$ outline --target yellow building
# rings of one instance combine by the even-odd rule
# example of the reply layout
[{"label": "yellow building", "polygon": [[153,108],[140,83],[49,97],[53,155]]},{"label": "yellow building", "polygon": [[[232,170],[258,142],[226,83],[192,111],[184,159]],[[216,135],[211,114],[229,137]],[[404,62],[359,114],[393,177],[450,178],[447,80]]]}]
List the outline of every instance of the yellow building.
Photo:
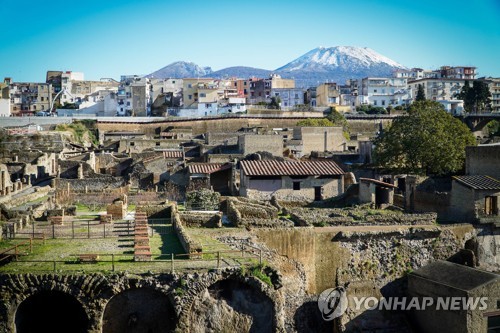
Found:
[{"label": "yellow building", "polygon": [[183,99],[184,107],[193,108],[197,108],[199,100],[199,84],[203,88],[207,84],[215,81],[209,78],[184,78],[183,81]]},{"label": "yellow building", "polygon": [[336,83],[323,83],[318,86],[316,90],[316,105],[319,107],[338,106],[340,103],[340,92],[338,87]]}]

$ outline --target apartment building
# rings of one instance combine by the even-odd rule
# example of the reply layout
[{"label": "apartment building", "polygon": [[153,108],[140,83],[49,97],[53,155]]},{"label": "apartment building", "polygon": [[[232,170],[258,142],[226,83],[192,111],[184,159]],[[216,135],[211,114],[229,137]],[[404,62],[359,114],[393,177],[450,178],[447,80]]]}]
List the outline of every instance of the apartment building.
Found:
[{"label": "apartment building", "polygon": [[440,78],[455,79],[472,80],[476,79],[476,67],[470,66],[442,66],[439,71],[441,75]]},{"label": "apartment building", "polygon": [[418,86],[421,85],[424,89],[426,99],[440,102],[444,107],[447,112],[456,115],[462,114],[463,110],[463,101],[457,99],[457,97],[465,83],[466,80],[460,79],[436,78],[429,78],[425,79],[421,79],[413,81],[409,83],[409,88],[412,92],[412,96],[416,96],[418,90]]},{"label": "apartment building", "polygon": [[383,107],[405,105],[411,103],[412,97],[412,91],[408,89],[407,78],[369,78],[361,79],[361,93],[359,96],[359,100],[361,104],[367,104]]},{"label": "apartment building", "polygon": [[11,78],[4,78],[4,89],[9,91],[2,92],[9,95],[10,101],[10,114],[13,116],[34,115],[40,111],[49,111],[51,104],[51,99],[53,90],[51,85],[46,83],[28,82],[13,82]]},{"label": "apartment building", "polygon": [[250,82],[250,95],[248,98],[248,104],[257,104],[262,102],[269,103],[271,98],[271,89],[291,89],[295,88],[295,79],[283,79],[280,75],[276,74],[272,74],[269,78],[263,79],[257,79]]},{"label": "apartment building", "polygon": [[[198,95],[200,94],[198,90],[199,86],[203,87],[210,84],[214,85],[215,83],[214,79],[206,78],[183,78],[183,93],[182,91],[183,98],[183,104],[185,108],[197,108],[198,106],[200,96]],[[206,95],[201,97],[206,98]]]},{"label": "apartment building", "polygon": [[11,114],[11,102],[9,94],[9,89],[8,85],[4,82],[0,82],[0,117],[9,117]]},{"label": "apartment building", "polygon": [[405,78],[410,81],[429,78],[437,79],[441,78],[452,79],[457,79],[474,80],[476,77],[476,67],[470,66],[443,66],[436,70],[425,70],[420,68],[404,69],[396,70],[393,75],[394,77],[399,78]]},{"label": "apartment building", "polygon": [[163,116],[168,108],[175,107],[180,107],[182,104],[183,96],[183,80],[175,78],[157,79],[151,78],[152,89],[151,94],[151,99],[153,102],[151,110],[153,116]]},{"label": "apartment building", "polygon": [[412,92],[412,96],[416,96],[418,89],[419,83],[424,89],[426,99],[435,100],[451,100],[456,99],[456,95],[458,95],[464,85],[466,80],[460,79],[436,78],[429,78],[425,79],[421,79],[410,82],[408,86]]},{"label": "apartment building", "polygon": [[394,73],[394,77],[399,78],[405,78],[409,81],[414,80],[426,78],[439,78],[441,77],[441,73],[436,71],[429,70],[425,70],[420,68],[413,68],[411,69],[400,69],[395,71]]},{"label": "apartment building", "polygon": [[120,84],[118,88],[117,97],[117,114],[121,116],[127,115],[144,117],[150,115],[152,102],[151,93],[152,88],[151,79],[135,75],[125,75],[121,77]]},{"label": "apartment building", "polygon": [[340,104],[340,92],[339,87],[336,83],[331,82],[327,83],[323,83],[317,86],[316,91],[316,99],[318,107],[323,107],[336,106]]},{"label": "apartment building", "polygon": [[500,112],[500,78],[494,78],[490,77],[484,78],[485,77],[477,79],[483,81],[488,85],[491,95],[491,111],[494,112]]},{"label": "apartment building", "polygon": [[305,104],[304,97],[304,90],[300,88],[277,88],[275,89],[271,89],[271,97],[279,97],[281,105],[281,107],[289,108]]}]

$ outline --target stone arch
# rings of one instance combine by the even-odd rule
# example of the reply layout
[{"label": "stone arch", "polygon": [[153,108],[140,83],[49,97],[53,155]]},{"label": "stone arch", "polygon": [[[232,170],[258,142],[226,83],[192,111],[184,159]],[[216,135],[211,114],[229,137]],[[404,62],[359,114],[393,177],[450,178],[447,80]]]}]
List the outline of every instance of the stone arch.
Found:
[{"label": "stone arch", "polygon": [[190,286],[191,290],[198,291],[196,295],[186,295],[182,297],[191,300],[189,306],[185,307],[180,325],[181,328],[191,332],[204,332],[205,327],[211,327],[213,331],[258,332],[274,332],[278,330],[277,312],[281,312],[272,295],[274,292],[263,286],[261,282],[253,278],[247,278],[237,275],[213,277]]},{"label": "stone arch", "polygon": [[[7,320],[1,324],[6,326],[9,331],[15,332],[16,325],[15,320],[17,311],[22,302],[38,293],[47,292],[60,292],[74,298],[82,307],[89,321],[89,330],[95,330],[99,325],[99,319],[94,314],[99,311],[100,300],[103,296],[103,292],[110,289],[106,278],[101,275],[68,275],[46,274],[39,275],[31,274],[8,274],[4,275],[0,275],[0,291],[3,296],[2,306],[0,308],[0,315]],[[0,331],[2,327],[0,324]]]},{"label": "stone arch", "polygon": [[89,318],[82,304],[72,295],[56,290],[42,290],[31,295],[24,299],[16,309],[14,322],[16,333],[39,332],[47,332],[62,333],[67,332],[84,333],[88,331],[90,323]]},{"label": "stone arch", "polygon": [[105,306],[102,319],[102,333],[139,332],[146,332],[150,333],[163,332],[173,332],[177,324],[175,310],[173,305],[167,294],[152,287],[146,286],[141,287],[126,289],[113,296]]}]

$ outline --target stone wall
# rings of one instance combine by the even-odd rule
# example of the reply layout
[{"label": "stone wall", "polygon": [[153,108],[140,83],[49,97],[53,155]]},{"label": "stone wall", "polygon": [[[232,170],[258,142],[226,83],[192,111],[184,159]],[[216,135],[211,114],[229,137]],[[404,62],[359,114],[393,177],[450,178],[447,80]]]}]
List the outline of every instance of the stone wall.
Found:
[{"label": "stone wall", "polygon": [[194,240],[190,237],[182,223],[180,215],[175,207],[173,211],[173,227],[176,234],[182,246],[187,254],[193,254],[202,252],[202,244]]},{"label": "stone wall", "polygon": [[59,190],[67,190],[69,184],[71,192],[100,192],[117,189],[126,185],[124,179],[121,177],[104,176],[106,177],[95,178],[81,179],[55,179],[56,183],[56,188]]},{"label": "stone wall", "polygon": [[136,207],[136,211],[145,212],[148,218],[166,218],[170,219],[173,215],[172,212],[174,205],[173,203],[165,202],[160,202],[156,203],[150,202],[145,203],[141,203]]},{"label": "stone wall", "polygon": [[217,228],[222,227],[222,213],[211,214],[195,212],[179,212],[180,219],[182,224],[183,225],[190,228],[194,227]]},{"label": "stone wall", "polygon": [[[312,176],[298,180],[284,175],[280,181],[280,188],[272,191],[270,190],[261,190],[262,183],[253,181],[244,176],[240,185],[240,195],[253,199],[262,201],[269,200],[274,196],[281,201],[300,201],[311,202],[315,200],[315,187],[321,187],[322,198],[325,199],[331,198],[341,194],[343,191],[343,182],[342,178],[319,178]],[[293,190],[293,182],[300,182],[300,190]]]},{"label": "stone wall", "polygon": [[433,225],[436,223],[437,213],[406,214],[396,211],[393,212],[389,211],[379,212],[365,208],[320,208],[303,208],[297,207],[293,209],[287,209],[287,211],[298,225],[303,226],[322,225],[345,226],[385,225]]},{"label": "stone wall", "polygon": [[269,229],[257,229],[253,230],[259,240],[280,254],[299,261],[305,268],[307,278],[308,292],[318,294],[322,291],[335,285],[342,284],[348,281],[371,280],[379,289],[397,278],[403,276],[406,271],[418,268],[433,259],[446,259],[465,247],[465,242],[475,236],[476,232],[472,225],[462,226],[416,228],[411,226],[400,226],[391,230],[381,228],[370,231],[363,231],[358,229],[346,230],[319,228]]},{"label": "stone wall", "polygon": [[111,215],[113,220],[115,220],[124,219],[127,213],[127,207],[128,207],[127,203],[126,203],[122,201],[117,201],[109,205],[107,205],[106,209],[106,213],[107,215]]},{"label": "stone wall", "polygon": [[229,197],[226,199],[227,215],[229,220],[236,226],[254,225],[257,226],[267,226],[274,225],[278,219],[278,209],[275,207],[267,203],[240,197]]},{"label": "stone wall", "polygon": [[500,180],[500,168],[498,167],[500,164],[500,145],[488,145],[472,146],[466,147],[466,173],[469,175],[488,175]]},{"label": "stone wall", "polygon": [[270,153],[274,156],[283,156],[283,135],[265,134],[246,134],[238,137],[238,145],[240,153],[244,155],[247,155],[259,152],[265,151]]},{"label": "stone wall", "polygon": [[[213,316],[213,310],[222,309],[219,305],[204,312],[194,305],[203,300],[205,295],[212,286],[227,281],[236,281],[245,288],[253,291],[248,295],[240,294],[246,298],[241,300],[252,305],[252,299],[247,298],[254,293],[263,295],[270,301],[271,309],[269,319],[275,332],[284,332],[283,305],[281,292],[277,291],[253,277],[243,277],[238,269],[226,269],[215,272],[178,275],[172,274],[140,275],[123,273],[110,275],[94,274],[89,275],[73,274],[58,275],[54,274],[0,274],[0,332],[16,332],[16,314],[20,305],[34,295],[56,293],[63,294],[78,302],[88,320],[88,327],[74,328],[91,333],[101,333],[106,325],[106,331],[120,324],[120,321],[131,321],[130,315],[134,310],[133,301],[141,305],[135,311],[145,312],[144,317],[138,318],[138,325],[142,325],[147,313],[157,313],[156,322],[151,316],[152,324],[160,321],[164,322],[167,315],[171,326],[177,331],[197,331],[204,329],[204,325],[198,327],[191,316],[210,316],[212,325],[216,326],[226,323],[221,316]],[[172,309],[172,317],[167,313],[158,313],[156,307],[159,303],[147,296],[153,292],[158,297],[162,295]],[[251,323],[259,317],[259,307],[249,308],[251,313],[239,313],[244,316],[250,315]],[[130,296],[133,291],[134,300],[130,299],[131,303],[115,303],[125,295]],[[235,331],[245,332],[244,326],[233,323]],[[59,313],[54,313],[47,321],[57,320]],[[227,310],[234,313],[242,310],[235,306]],[[111,312],[114,316],[108,317]]]}]

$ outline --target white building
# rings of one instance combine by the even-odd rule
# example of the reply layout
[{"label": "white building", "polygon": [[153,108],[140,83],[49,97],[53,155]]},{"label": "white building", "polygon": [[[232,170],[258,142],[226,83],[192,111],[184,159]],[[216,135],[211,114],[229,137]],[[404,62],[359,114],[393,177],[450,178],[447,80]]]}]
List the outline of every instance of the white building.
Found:
[{"label": "white building", "polygon": [[151,91],[151,99],[155,104],[160,103],[166,103],[172,107],[183,105],[182,103],[183,79],[169,78],[165,79],[151,79],[152,90]]},{"label": "white building", "polygon": [[122,76],[119,84],[117,95],[117,115],[122,116],[132,115],[133,116],[149,116],[150,114],[152,102],[151,92],[152,88],[150,79],[135,75],[129,75],[127,76]]},{"label": "white building", "polygon": [[405,78],[409,80],[409,81],[414,80],[425,78],[437,78],[441,77],[441,75],[438,71],[426,70],[419,68],[413,68],[411,69],[400,69],[395,71],[394,73],[394,77],[399,78]]},{"label": "white building", "polygon": [[412,99],[412,92],[408,89],[407,78],[364,78],[361,82],[361,93],[358,97],[361,104],[367,104],[384,107],[405,105],[410,103]]},{"label": "white building", "polygon": [[464,104],[462,100],[438,100],[439,103],[442,104],[447,112],[453,115],[462,115],[464,110],[463,104],[464,106]]},{"label": "white building", "polygon": [[281,101],[281,106],[286,108],[304,104],[304,91],[299,88],[275,88],[271,90],[271,97],[279,97]]},{"label": "white building", "polygon": [[78,109],[58,109],[57,112],[58,116],[70,116],[83,114],[99,116],[115,116],[117,107],[117,93],[116,89],[114,90],[103,90],[97,91],[92,94],[85,97],[81,102]]},{"label": "white building", "polygon": [[3,96],[0,96],[0,113],[0,117],[9,117],[11,114],[11,103],[10,98],[1,98]]},{"label": "white building", "polygon": [[459,94],[461,90],[464,85],[466,80],[460,79],[448,79],[444,78],[436,79],[429,78],[427,79],[421,79],[413,81],[409,83],[409,88],[411,89],[413,96],[416,96],[418,89],[418,85],[422,85],[424,89],[426,99],[439,101],[444,100],[455,100],[457,94]]}]

